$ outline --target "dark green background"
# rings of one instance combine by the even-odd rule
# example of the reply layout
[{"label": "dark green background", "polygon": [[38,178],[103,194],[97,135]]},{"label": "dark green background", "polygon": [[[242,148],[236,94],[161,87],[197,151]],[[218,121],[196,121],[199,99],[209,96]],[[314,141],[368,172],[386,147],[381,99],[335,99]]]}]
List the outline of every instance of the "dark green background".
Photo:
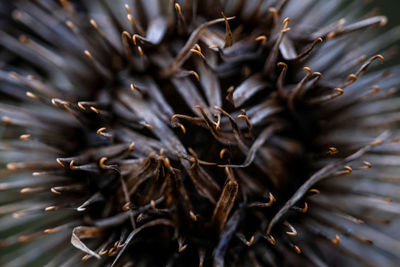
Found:
[{"label": "dark green background", "polygon": [[389,21],[388,25],[391,27],[398,25],[400,25],[400,1],[398,0],[374,0],[373,3],[376,7],[377,6],[380,12],[388,17]]},{"label": "dark green background", "polygon": [[[372,0],[374,1],[369,1],[371,2],[371,6],[377,8],[380,14],[387,16],[388,20],[388,24],[386,27],[387,29],[392,28],[398,26],[400,27],[400,0]],[[399,54],[393,59],[393,63],[400,63],[400,54]],[[396,45],[400,50],[400,42]]]}]

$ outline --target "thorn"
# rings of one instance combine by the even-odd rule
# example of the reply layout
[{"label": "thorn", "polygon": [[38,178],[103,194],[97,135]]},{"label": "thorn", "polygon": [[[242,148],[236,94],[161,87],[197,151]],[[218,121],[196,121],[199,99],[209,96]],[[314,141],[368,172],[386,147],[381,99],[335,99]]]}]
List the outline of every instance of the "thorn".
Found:
[{"label": "thorn", "polygon": [[191,74],[195,77],[197,81],[200,81],[200,78],[198,74],[194,71],[189,71],[190,73]]},{"label": "thorn", "polygon": [[221,150],[219,154],[220,159],[224,159],[223,158],[226,152],[227,153],[229,150],[226,148],[225,148]]},{"label": "thorn", "polygon": [[72,23],[74,22],[72,22],[68,20],[67,22],[66,20],[66,25],[70,30],[74,30],[75,29],[75,25]]},{"label": "thorn", "polygon": [[151,200],[150,203],[151,207],[153,210],[157,210],[156,205],[154,200]]},{"label": "thorn", "polygon": [[194,46],[196,50],[197,50],[201,53],[202,50],[201,49],[200,45],[198,45],[197,42]]},{"label": "thorn", "polygon": [[151,130],[155,129],[153,128],[155,127],[147,123],[143,123],[142,125],[147,128]]},{"label": "thorn", "polygon": [[80,109],[85,110],[86,110],[86,109],[83,104],[82,102],[78,102],[77,104]]},{"label": "thorn", "polygon": [[252,235],[249,241],[248,241],[246,245],[250,247],[251,246],[253,245],[255,238],[255,237],[256,236]]},{"label": "thorn", "polygon": [[90,59],[94,59],[93,58],[91,54],[88,50],[84,50],[84,54]]},{"label": "thorn", "polygon": [[203,249],[199,249],[199,267],[203,267],[204,262],[205,258],[206,251]]},{"label": "thorn", "polygon": [[57,191],[55,187],[53,187],[49,190],[54,194],[59,195],[61,195],[61,191],[60,193],[58,190]]},{"label": "thorn", "polygon": [[131,14],[131,10],[128,4],[125,4],[124,6],[127,13],[130,14]]},{"label": "thorn", "polygon": [[103,128],[98,129],[96,133],[101,136],[106,137],[107,137],[107,134],[103,132],[108,128],[104,127],[101,127]]},{"label": "thorn", "polygon": [[336,35],[336,33],[335,32],[331,32],[327,34],[327,40],[329,40],[335,37]]},{"label": "thorn", "polygon": [[104,249],[101,250],[101,252],[100,250],[98,254],[101,256],[103,256],[108,253],[108,250]]},{"label": "thorn", "polygon": [[98,27],[98,26],[94,19],[90,19],[90,23],[94,29],[95,28],[97,31]]},{"label": "thorn", "polygon": [[59,104],[60,105],[64,108],[71,106],[69,105],[71,104],[66,101],[61,100],[56,98],[52,98],[51,100],[51,104],[52,103],[54,107],[59,108]]},{"label": "thorn", "polygon": [[349,76],[348,74],[348,78],[350,81],[346,84],[348,85],[352,84],[358,80],[358,77],[354,74],[350,74]]},{"label": "thorn", "polygon": [[387,23],[388,19],[385,17],[383,17],[380,22],[380,26],[385,26]]},{"label": "thorn", "polygon": [[105,162],[108,158],[106,157],[102,157],[99,161],[99,165],[101,169],[107,169],[107,166],[104,164]]},{"label": "thorn", "polygon": [[20,140],[27,141],[30,139],[31,135],[29,134],[22,134],[24,135],[20,135],[19,139],[20,137]]},{"label": "thorn", "polygon": [[293,245],[293,247],[295,250],[297,254],[301,254],[302,252],[300,248],[296,245]]},{"label": "thorn", "polygon": [[170,120],[171,123],[177,118],[181,115],[178,114],[176,114],[172,116]]},{"label": "thorn", "polygon": [[117,253],[116,249],[117,248],[113,247],[108,251],[108,256],[112,257],[113,256]]},{"label": "thorn", "polygon": [[128,148],[129,151],[132,151],[135,145],[135,142],[131,142],[131,143]]},{"label": "thorn", "polygon": [[130,203],[129,201],[125,203],[122,208],[123,211],[127,211],[130,210],[131,201]]},{"label": "thorn", "polygon": [[268,9],[268,12],[272,14],[274,18],[275,21],[277,21],[279,16],[279,14],[277,10],[275,9],[277,8],[272,7]]},{"label": "thorn", "polygon": [[221,115],[219,112],[217,115],[217,122],[212,121],[213,125],[214,124],[216,132],[217,131],[221,130],[220,129],[221,119]]},{"label": "thorn", "polygon": [[56,99],[52,98],[54,99],[51,99],[51,103],[52,103],[54,107],[58,108],[58,105]]},{"label": "thorn", "polygon": [[25,194],[31,192],[31,188],[27,187],[20,190],[21,195],[22,194]]},{"label": "thorn", "polygon": [[141,46],[137,46],[138,51],[141,56],[145,55],[144,54],[142,49]]},{"label": "thorn", "polygon": [[90,106],[90,109],[97,114],[99,114],[99,113],[98,109],[94,108],[96,107]]},{"label": "thorn", "polygon": [[298,208],[300,207],[293,206],[293,210],[294,209],[300,212],[305,213],[308,211],[308,203],[306,202],[304,202],[304,208]]},{"label": "thorn", "polygon": [[304,204],[304,207],[301,211],[301,212],[306,213],[308,210],[308,204],[306,201]]},{"label": "thorn", "polygon": [[38,96],[29,91],[27,91],[26,94],[29,98],[35,99],[39,99]]},{"label": "thorn", "polygon": [[319,195],[320,193],[321,192],[317,189],[310,189],[309,192],[314,194]]},{"label": "thorn", "polygon": [[79,212],[82,212],[86,210],[86,208],[84,207],[79,207],[75,209]]},{"label": "thorn", "polygon": [[382,55],[378,54],[379,55],[376,55],[372,58],[375,59],[377,58],[380,59],[382,65],[384,62],[384,57]]},{"label": "thorn", "polygon": [[80,261],[85,262],[91,258],[92,256],[88,254],[87,254],[80,259],[82,260]]},{"label": "thorn", "polygon": [[337,96],[343,95],[344,91],[342,90],[344,89],[338,88],[333,89],[338,92],[338,95]]},{"label": "thorn", "polygon": [[252,129],[252,126],[250,121],[246,113],[245,109],[242,109],[242,114],[238,115],[237,118],[239,119],[243,119],[245,122],[249,132],[251,136],[254,136]]},{"label": "thorn", "polygon": [[334,155],[338,153],[339,151],[337,148],[333,147],[329,147],[329,152],[327,152],[331,155]]},{"label": "thorn", "polygon": [[370,144],[373,146],[377,146],[382,144],[382,140],[378,139],[376,139]]},{"label": "thorn", "polygon": [[267,207],[271,207],[272,205],[276,200],[274,196],[273,197],[272,193],[269,193],[269,201],[266,203],[260,202],[256,202],[248,204],[248,207],[259,207],[263,208]]},{"label": "thorn", "polygon": [[348,174],[352,172],[352,168],[350,166],[346,165],[343,167],[348,171],[344,174]]},{"label": "thorn", "polygon": [[132,37],[132,41],[135,47],[136,45],[137,47],[137,39],[136,41],[137,36],[140,36],[138,34],[134,34]]},{"label": "thorn", "polygon": [[382,141],[380,140],[376,140],[371,144],[375,146],[383,144],[382,143]]},{"label": "thorn", "polygon": [[269,203],[268,201],[267,205],[270,206],[276,201],[276,199],[270,191],[269,193]]},{"label": "thorn", "polygon": [[290,21],[290,19],[288,16],[287,19],[286,17],[282,23],[283,27],[284,28],[280,31],[283,33],[287,33],[286,32],[290,31],[289,25]]},{"label": "thorn", "polygon": [[373,166],[372,165],[371,163],[367,161],[363,161],[364,166],[360,168],[363,169],[369,169]]},{"label": "thorn", "polygon": [[335,234],[335,239],[331,239],[331,242],[336,245],[338,245],[340,243],[340,239],[339,235]]},{"label": "thorn", "polygon": [[290,231],[287,231],[286,234],[292,236],[297,236],[297,232],[295,228],[289,223],[286,221],[285,220],[284,225],[290,229]]},{"label": "thorn", "polygon": [[145,36],[145,32],[142,27],[138,24],[136,22],[132,15],[129,13],[128,12],[127,16],[126,16],[128,20],[134,28],[139,34],[143,36],[144,34]]},{"label": "thorn", "polygon": [[175,8],[179,15],[181,15],[181,8],[179,4],[177,3],[175,3]]},{"label": "thorn", "polygon": [[189,214],[191,219],[196,222],[197,221],[197,217],[192,210],[191,212],[190,210]]},{"label": "thorn", "polygon": [[233,94],[233,92],[235,88],[234,86],[230,86],[227,90],[227,94],[226,99],[227,100],[231,103],[233,103],[233,98],[232,100]]},{"label": "thorn", "polygon": [[307,71],[307,76],[311,76],[313,74],[312,70],[308,67],[303,67],[303,69]]},{"label": "thorn", "polygon": [[202,52],[196,49],[190,49],[191,52],[196,54],[201,57],[204,58],[204,55],[201,53]]},{"label": "thorn", "polygon": [[169,170],[171,169],[171,165],[169,159],[168,158],[164,158],[163,161],[165,167]]},{"label": "thorn", "polygon": [[265,237],[271,244],[275,246],[277,242],[276,243],[276,239],[271,235],[269,234],[266,236]]},{"label": "thorn", "polygon": [[265,35],[261,35],[257,37],[256,36],[255,41],[261,41],[261,44],[264,45],[265,45],[268,39]]},{"label": "thorn", "polygon": [[323,75],[319,72],[313,72],[312,74],[313,76],[317,76],[319,80],[321,78],[322,78]]},{"label": "thorn", "polygon": [[18,168],[18,163],[8,163],[6,166],[8,170],[17,170]]},{"label": "thorn", "polygon": [[130,34],[131,33],[126,32],[128,31],[123,31],[122,33],[122,37],[125,37],[127,39],[131,39],[132,38]]},{"label": "thorn", "polygon": [[69,163],[69,168],[72,170],[76,170],[76,167],[74,165],[74,160],[71,160],[70,165]]},{"label": "thorn", "polygon": [[43,233],[46,234],[51,234],[59,231],[62,230],[62,227],[55,227],[53,228],[49,228],[44,230]]},{"label": "thorn", "polygon": [[11,124],[12,123],[12,119],[7,116],[3,116],[2,119],[3,122],[9,124]]},{"label": "thorn", "polygon": [[253,245],[251,244],[253,244],[255,239],[254,235],[252,236],[251,237],[249,241],[246,240],[245,236],[241,233],[237,233],[236,235],[245,245],[249,247]]},{"label": "thorn", "polygon": [[176,11],[176,15],[178,18],[178,26],[183,27],[181,26],[186,27],[186,24],[185,19],[182,13],[181,6],[177,3],[176,2],[174,6]]},{"label": "thorn", "polygon": [[176,125],[180,127],[184,135],[186,132],[186,128],[180,123],[176,123]]},{"label": "thorn", "polygon": [[64,168],[66,166],[61,162],[60,158],[57,158],[56,161],[60,166]]},{"label": "thorn", "polygon": [[45,210],[46,211],[51,211],[55,210],[55,206],[48,206],[50,207],[46,207]]},{"label": "thorn", "polygon": [[186,250],[186,249],[188,245],[186,244],[182,246],[179,246],[178,251],[178,253],[181,253]]}]

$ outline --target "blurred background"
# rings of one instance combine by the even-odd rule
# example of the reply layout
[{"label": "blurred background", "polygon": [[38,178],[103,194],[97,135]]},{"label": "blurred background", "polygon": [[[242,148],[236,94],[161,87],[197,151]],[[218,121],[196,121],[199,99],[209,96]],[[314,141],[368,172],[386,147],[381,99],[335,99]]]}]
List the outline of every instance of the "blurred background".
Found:
[{"label": "blurred background", "polygon": [[[388,17],[388,22],[387,29],[392,28],[396,26],[400,26],[400,0],[369,0],[371,6],[377,8],[380,14],[384,15]],[[394,59],[395,62],[400,63],[400,54],[399,52]],[[400,42],[398,45],[397,43],[397,48],[400,49]]]},{"label": "blurred background", "polygon": [[389,19],[389,21],[388,25],[392,27],[398,25],[400,25],[400,13],[399,15],[400,7],[400,1],[398,0],[374,0],[372,1],[371,1],[374,5],[378,7],[382,14],[386,15]]}]

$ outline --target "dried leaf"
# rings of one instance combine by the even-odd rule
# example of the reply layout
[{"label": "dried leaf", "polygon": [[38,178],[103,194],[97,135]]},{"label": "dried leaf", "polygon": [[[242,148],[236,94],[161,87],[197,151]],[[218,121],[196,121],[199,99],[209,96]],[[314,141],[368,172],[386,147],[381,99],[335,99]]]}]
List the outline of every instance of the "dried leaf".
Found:
[{"label": "dried leaf", "polygon": [[237,194],[238,190],[238,183],[233,179],[232,175],[228,169],[228,175],[227,182],[224,187],[219,200],[214,210],[213,215],[211,219],[211,224],[215,226],[221,232],[225,226],[228,216],[230,212],[233,207]]},{"label": "dried leaf", "polygon": [[71,239],[71,244],[75,247],[82,251],[95,257],[100,260],[100,255],[88,248],[80,239],[93,238],[98,236],[102,233],[103,229],[101,228],[96,227],[92,227],[78,226],[73,229]]}]

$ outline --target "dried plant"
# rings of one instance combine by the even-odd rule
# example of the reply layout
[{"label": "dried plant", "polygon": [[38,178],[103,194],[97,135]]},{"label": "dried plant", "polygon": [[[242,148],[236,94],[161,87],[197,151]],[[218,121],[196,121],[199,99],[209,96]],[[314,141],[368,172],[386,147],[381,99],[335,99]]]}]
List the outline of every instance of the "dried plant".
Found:
[{"label": "dried plant", "polygon": [[385,17],[365,12],[365,6],[360,1],[274,0],[146,0],[120,1],[16,0],[2,2],[0,26],[0,95],[1,140],[0,145],[0,261],[2,266],[221,266],[396,266],[400,261],[399,201],[400,147],[396,139],[400,100],[396,93],[400,71],[394,67],[380,67],[380,63],[393,56],[392,44],[399,38],[398,28],[382,34],[376,30],[387,22]]}]

